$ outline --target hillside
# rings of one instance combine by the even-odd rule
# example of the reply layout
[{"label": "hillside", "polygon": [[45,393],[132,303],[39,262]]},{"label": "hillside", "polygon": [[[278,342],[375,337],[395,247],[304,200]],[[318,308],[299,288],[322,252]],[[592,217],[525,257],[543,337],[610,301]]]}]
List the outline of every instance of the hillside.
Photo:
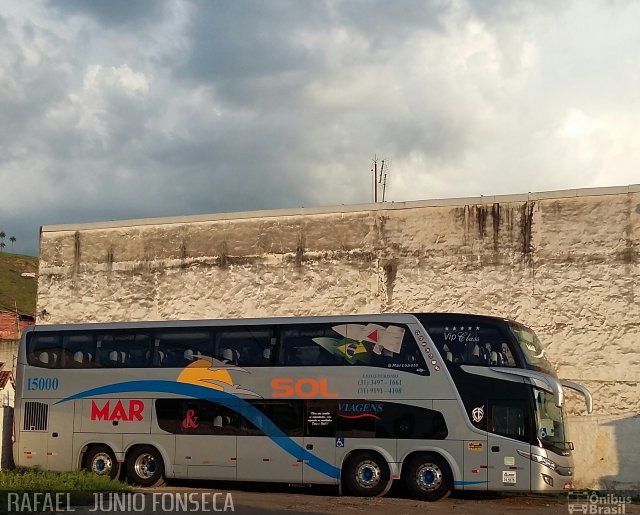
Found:
[{"label": "hillside", "polygon": [[31,256],[22,255],[5,252],[0,252],[0,308],[14,310],[16,306],[19,312],[35,316],[37,280],[36,278],[22,277],[21,273],[37,273],[38,267],[38,258]]}]

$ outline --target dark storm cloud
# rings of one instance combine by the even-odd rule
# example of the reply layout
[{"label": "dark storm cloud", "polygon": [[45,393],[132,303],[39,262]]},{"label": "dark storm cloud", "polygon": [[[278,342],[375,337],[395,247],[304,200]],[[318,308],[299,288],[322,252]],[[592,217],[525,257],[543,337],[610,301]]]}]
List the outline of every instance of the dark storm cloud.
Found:
[{"label": "dark storm cloud", "polygon": [[79,0],[47,0],[48,4],[58,13],[62,15],[73,14],[81,14],[92,18],[102,25],[107,27],[116,26],[132,26],[148,23],[162,16],[167,4],[166,0],[97,0],[93,1]]},{"label": "dark storm cloud", "polygon": [[[573,76],[586,77],[606,64],[609,73],[600,75],[597,90],[615,89],[615,99],[633,99],[637,95],[624,70],[638,69],[636,54],[626,54],[625,67],[612,58],[591,62],[599,53],[580,50],[586,45],[602,48],[601,42],[579,39],[584,22],[605,23],[596,7],[583,11],[585,3],[518,1],[282,1],[54,1],[26,4],[18,0],[7,0],[11,8],[0,22],[0,229],[17,236],[16,251],[36,252],[38,225],[47,224],[362,202],[369,200],[369,165],[374,154],[392,158],[392,200],[503,193],[591,184],[587,170],[597,170],[598,159],[618,170],[637,153],[631,143],[619,144],[638,109],[629,101],[608,111],[595,109],[593,81],[572,82]],[[617,55],[611,48],[637,48],[637,29],[622,22],[634,18],[620,6],[619,18],[611,17],[606,57]],[[559,57],[556,47],[572,50]]]},{"label": "dark storm cloud", "polygon": [[54,56],[59,57],[60,41],[54,34],[36,27],[30,23],[25,24],[16,32],[21,39],[20,44],[15,41],[14,36],[8,32],[5,20],[0,19],[0,44],[3,48],[4,61],[0,68],[5,74],[0,91],[0,147],[5,149],[0,155],[7,157],[6,146],[16,134],[25,134],[39,123],[48,106],[67,95],[68,74],[53,61],[34,61],[31,56],[35,52],[39,52],[38,46],[46,45]]},{"label": "dark storm cloud", "polygon": [[254,0],[239,2],[203,1],[193,2],[193,15],[189,29],[190,53],[183,68],[178,71],[180,75],[187,75],[197,80],[223,81],[228,82],[247,77],[275,76],[294,69],[314,67],[315,55],[295,41],[296,31],[306,28],[321,27],[329,18],[322,2],[300,2],[292,0],[284,2],[268,2]]},{"label": "dark storm cloud", "polygon": [[[290,164],[292,150],[304,145],[305,135],[300,126],[288,120],[279,124],[274,117],[254,117],[239,120],[231,116],[210,124],[207,131],[195,131],[186,138],[167,138],[162,145],[154,145],[149,154],[150,159],[165,171],[163,187],[171,184],[171,201],[175,212],[182,214],[204,212],[245,210],[297,206],[313,198],[313,192],[305,190],[305,179],[297,174],[302,172]],[[167,168],[175,171],[170,174],[166,173]]]},{"label": "dark storm cloud", "polygon": [[[215,84],[218,91],[225,99],[235,103],[249,102],[266,97],[268,104],[268,89],[277,85],[284,96],[295,95],[315,75],[331,71],[326,62],[326,52],[339,30],[365,41],[372,49],[395,44],[412,34],[414,30],[436,29],[440,27],[440,16],[448,10],[440,1],[363,1],[331,2],[269,1],[253,0],[244,2],[206,1],[192,2],[193,11],[188,33],[190,53],[176,70],[177,75]],[[353,66],[367,63],[354,61]],[[266,76],[270,81],[260,82]]]},{"label": "dark storm cloud", "polygon": [[571,0],[472,0],[468,3],[473,13],[483,20],[492,21],[510,19],[520,20],[525,19],[529,16],[538,14],[554,16],[563,11],[571,4]]},{"label": "dark storm cloud", "polygon": [[395,1],[379,0],[356,0],[340,2],[335,5],[336,19],[340,24],[353,30],[368,41],[372,47],[394,45],[418,31],[442,30],[442,16],[449,11],[451,5],[446,2],[435,0],[399,0]]},{"label": "dark storm cloud", "polygon": [[[460,138],[451,124],[447,125],[444,114],[428,125],[419,118],[400,115],[391,107],[385,107],[385,77],[380,77],[380,95],[374,99],[377,105],[354,105],[350,107],[312,104],[306,96],[314,82],[344,74],[343,64],[355,70],[376,66],[376,52],[383,52],[411,37],[417,31],[436,31],[441,29],[441,18],[450,8],[441,2],[195,2],[187,34],[191,53],[176,73],[180,78],[211,85],[223,109],[239,109],[247,113],[222,149],[224,156],[231,149],[239,149],[231,159],[240,174],[249,174],[255,169],[254,160],[262,172],[256,179],[266,176],[283,178],[281,188],[269,196],[274,202],[284,202],[292,196],[283,190],[300,185],[294,193],[306,205],[314,198],[309,195],[323,179],[304,175],[311,164],[334,162],[342,151],[364,154],[363,170],[367,170],[369,155],[377,148],[384,147],[399,151],[401,156],[420,146],[435,155],[456,145]],[[349,39],[364,47],[358,55],[354,52],[347,63],[332,63],[336,36],[345,38],[344,47],[348,53]],[[298,168],[292,177],[283,177],[288,168],[282,166],[283,161]],[[364,136],[352,139],[348,144],[342,133]],[[380,56],[380,64],[394,58],[388,54]],[[237,141],[244,142],[241,149],[253,157],[248,159],[239,148]],[[353,195],[348,194],[337,201],[353,200]]]}]

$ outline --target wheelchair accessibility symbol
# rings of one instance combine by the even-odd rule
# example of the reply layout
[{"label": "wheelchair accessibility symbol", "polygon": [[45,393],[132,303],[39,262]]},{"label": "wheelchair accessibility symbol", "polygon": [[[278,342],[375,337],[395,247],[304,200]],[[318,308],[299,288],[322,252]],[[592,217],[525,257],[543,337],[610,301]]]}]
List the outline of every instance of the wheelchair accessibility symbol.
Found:
[{"label": "wheelchair accessibility symbol", "polygon": [[336,447],[343,448],[344,446],[344,437],[336,437]]}]

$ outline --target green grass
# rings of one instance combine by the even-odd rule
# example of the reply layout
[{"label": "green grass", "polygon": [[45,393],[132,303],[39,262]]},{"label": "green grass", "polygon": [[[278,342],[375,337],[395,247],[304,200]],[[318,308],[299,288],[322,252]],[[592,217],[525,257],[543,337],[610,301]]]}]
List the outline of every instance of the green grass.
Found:
[{"label": "green grass", "polygon": [[93,493],[131,491],[131,487],[124,483],[83,471],[75,472],[55,472],[32,469],[19,468],[19,469],[0,471],[0,514],[7,513],[8,492],[14,492],[19,494],[26,493],[44,492],[53,493],[68,493],[72,505],[76,506],[93,504]]},{"label": "green grass", "polygon": [[37,279],[22,277],[21,274],[25,272],[37,272],[38,268],[38,258],[31,256],[10,253],[5,251],[0,253],[0,309],[14,310],[16,306],[20,313],[35,315]]}]

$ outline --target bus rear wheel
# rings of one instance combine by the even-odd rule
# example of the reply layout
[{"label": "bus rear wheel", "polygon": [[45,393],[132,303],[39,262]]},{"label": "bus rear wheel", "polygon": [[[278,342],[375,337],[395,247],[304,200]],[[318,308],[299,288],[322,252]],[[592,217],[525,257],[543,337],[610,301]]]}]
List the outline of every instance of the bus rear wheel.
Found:
[{"label": "bus rear wheel", "polygon": [[427,453],[414,456],[409,462],[403,475],[406,486],[416,498],[427,501],[435,501],[445,498],[451,493],[453,484],[452,477],[449,467],[445,460],[436,454]]},{"label": "bus rear wheel", "polygon": [[103,445],[91,447],[86,453],[84,459],[84,469],[94,474],[101,476],[106,476],[113,480],[119,475],[120,466],[113,452],[109,447]]},{"label": "bus rear wheel", "polygon": [[164,482],[164,464],[161,455],[154,447],[148,446],[142,446],[133,450],[127,459],[127,477],[131,483],[144,487],[161,486]]},{"label": "bus rear wheel", "polygon": [[344,480],[348,489],[353,495],[362,497],[369,496],[380,496],[385,494],[389,490],[391,483],[389,467],[383,457],[376,453],[368,452],[359,452],[350,458],[347,462],[344,468]]}]

